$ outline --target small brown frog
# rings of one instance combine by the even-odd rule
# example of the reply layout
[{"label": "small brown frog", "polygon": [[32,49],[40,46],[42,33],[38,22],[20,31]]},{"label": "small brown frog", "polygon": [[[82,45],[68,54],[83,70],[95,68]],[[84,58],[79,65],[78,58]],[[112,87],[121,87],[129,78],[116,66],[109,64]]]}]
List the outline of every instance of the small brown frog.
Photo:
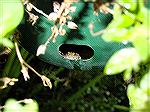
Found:
[{"label": "small brown frog", "polygon": [[72,52],[68,52],[64,55],[62,56],[66,59],[72,60],[76,60],[76,61],[81,59],[81,57],[78,53]]}]

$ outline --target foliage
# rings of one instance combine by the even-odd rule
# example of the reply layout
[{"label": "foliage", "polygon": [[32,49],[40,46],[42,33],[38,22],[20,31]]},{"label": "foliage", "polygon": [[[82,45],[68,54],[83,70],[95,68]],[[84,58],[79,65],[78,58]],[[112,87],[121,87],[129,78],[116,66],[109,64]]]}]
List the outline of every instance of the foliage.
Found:
[{"label": "foliage", "polygon": [[[150,10],[144,6],[144,1],[142,2],[138,2],[138,1],[135,3],[123,1],[122,3],[123,5],[121,6],[117,4],[114,5],[114,12],[113,16],[114,18],[111,22],[106,29],[106,32],[108,33],[104,33],[103,38],[107,41],[112,41],[121,42],[125,44],[129,42],[132,42],[133,46],[135,47],[137,52],[138,52],[141,59],[141,61],[143,61],[147,60],[150,53],[148,46],[150,46],[150,42],[148,41],[149,39],[148,35],[150,35],[150,33],[148,30],[149,28],[148,21],[150,21],[149,17],[147,16],[150,14]],[[133,5],[135,5],[136,4],[137,6],[134,12],[131,13],[130,10],[131,10]],[[126,7],[127,5],[132,7],[126,9]],[[138,11],[138,12],[136,11],[137,9]],[[118,2],[120,3],[119,0]],[[139,32],[141,33],[138,33]]]},{"label": "foliage", "polygon": [[[11,111],[16,112],[20,111],[25,112],[30,112],[28,111],[33,112],[38,112],[38,106],[37,102],[31,99],[26,99],[19,101],[14,100],[16,99],[8,99],[5,104],[4,112],[13,112]],[[24,107],[22,104],[21,106],[21,103],[25,103]]]},{"label": "foliage", "polygon": [[[139,2],[138,0],[135,2],[129,2],[129,0],[121,0],[123,1],[118,0],[116,4],[114,4],[114,8],[113,19],[106,29],[106,33],[103,34],[103,39],[107,41],[112,41],[121,42],[125,44],[129,42],[133,43],[133,48],[128,48],[122,49],[122,50],[115,53],[110,59],[106,65],[104,72],[109,75],[112,75],[124,72],[124,80],[128,80],[131,79],[133,70],[137,72],[139,69],[139,64],[142,62],[146,63],[149,59],[150,55],[150,49],[149,51],[150,43],[150,39],[149,34],[150,36],[149,26],[148,22],[150,21],[149,14],[150,16],[150,11],[145,5],[143,0]],[[150,96],[149,91],[149,75],[150,69],[149,71],[146,75],[145,73],[142,79],[141,78],[140,86],[130,84],[127,91],[131,106],[130,109],[131,112],[146,112],[150,111],[149,104],[150,100],[149,99]]]},{"label": "foliage", "polygon": [[[1,101],[3,101],[4,102],[6,98],[12,97],[16,99],[20,99],[29,98],[35,99],[38,102],[39,106],[40,112],[49,112],[49,110],[53,111],[54,112],[60,112],[64,111],[69,112],[88,111],[86,112],[94,111],[98,112],[117,111],[123,112],[128,110],[128,100],[125,91],[125,85],[123,85],[124,81],[122,80],[122,76],[112,76],[112,77],[99,74],[97,70],[95,71],[75,71],[77,70],[71,71],[63,68],[59,68],[51,65],[51,66],[40,61],[36,59],[33,59],[30,64],[40,71],[44,71],[43,72],[49,79],[50,77],[53,84],[57,81],[57,83],[53,88],[51,91],[47,88],[43,88],[41,81],[33,74],[33,75],[30,80],[31,81],[26,82],[20,77],[18,82],[13,86],[11,88],[7,94],[7,96],[5,99],[2,94]],[[127,106],[125,110],[124,109],[122,110],[123,106]],[[119,104],[121,108],[118,108]],[[42,69],[41,67],[42,64]]]},{"label": "foliage", "polygon": [[137,65],[139,64],[140,60],[140,58],[137,52],[134,48],[125,48],[115,53],[107,63],[107,66],[106,64],[104,72],[109,75],[109,74],[113,75],[111,74],[117,74],[122,72],[125,71],[125,73],[129,72],[130,74],[133,68],[134,68],[136,71],[138,67]]},{"label": "foliage", "polygon": [[150,108],[149,109],[150,101],[150,88],[149,84],[150,86],[150,80],[149,82],[150,78],[150,73],[149,71],[146,75],[145,73],[141,80],[140,85],[138,86],[131,84],[128,86],[128,94],[127,92],[130,102],[131,108],[131,112],[138,112],[136,111],[140,112],[144,112],[142,111],[147,112],[149,112]]},{"label": "foliage", "polygon": [[1,7],[0,16],[0,44],[3,44],[4,46],[12,48],[13,47],[13,43],[7,38],[9,38],[12,31],[18,26],[22,19],[23,15],[23,5],[21,1],[19,0],[1,0],[0,3],[0,9]]},{"label": "foliage", "polygon": [[[22,48],[21,47],[21,52],[23,59],[20,63],[26,67],[32,68],[25,62],[30,62],[38,71],[42,71],[43,75],[39,75],[46,86],[47,86],[46,81],[47,81],[51,88],[51,83],[49,79],[51,79],[54,86],[52,90],[47,89],[42,87],[41,80],[40,82],[36,76],[31,77],[31,82],[27,84],[20,76],[19,78],[21,68],[22,67],[18,66],[20,59],[18,62],[16,51],[12,50],[8,58],[6,63],[5,61],[5,67],[2,67],[2,77],[14,77],[19,79],[14,86],[7,85],[5,89],[0,91],[0,96],[1,104],[4,105],[4,112],[8,112],[12,111],[12,107],[16,112],[20,109],[25,112],[29,110],[33,112],[38,112],[38,103],[41,111],[70,111],[74,112],[81,111],[94,111],[98,112],[100,111],[104,112],[113,111],[129,111],[128,104],[130,104],[130,112],[150,112],[149,104],[150,106],[150,89],[149,85],[150,77],[150,70],[144,69],[146,73],[140,71],[140,63],[149,63],[150,52],[148,48],[149,48],[150,44],[150,32],[148,31],[149,27],[149,19],[150,11],[144,4],[144,0],[141,1],[137,0],[135,2],[128,0],[117,0],[113,3],[113,11],[107,7],[103,4],[94,0],[84,0],[87,1],[93,1],[100,4],[94,6],[100,6],[95,10],[99,9],[103,12],[112,13],[113,15],[113,19],[102,34],[102,38],[107,41],[121,42],[125,44],[132,43],[133,47],[123,49],[115,53],[110,59],[104,69],[104,74],[99,71],[85,71],[87,72],[79,71],[70,71],[66,69],[60,67],[56,67],[52,65],[48,65],[40,61],[34,57]],[[3,7],[4,12],[0,13],[0,27],[0,42],[6,46],[12,48],[13,44],[12,42],[8,40],[12,31],[15,29],[21,20],[23,15],[23,6],[19,0],[15,0],[15,3],[11,2],[8,5],[4,2],[0,2],[0,7]],[[18,99],[25,98],[29,97],[35,99],[36,101],[24,99],[24,100],[17,101],[13,99],[8,99],[11,97]],[[140,75],[140,82],[133,79],[134,73]],[[127,84],[129,80],[133,80],[134,84]],[[39,74],[33,70],[35,69],[30,69],[31,74],[35,73]],[[73,28],[78,26],[74,23],[72,24]],[[127,102],[126,89],[129,100]],[[123,73],[123,77],[125,81],[122,80],[122,71]],[[119,73],[120,77],[116,75],[114,75]],[[14,16],[17,12],[18,16]],[[24,106],[20,104],[24,102]],[[46,49],[45,47],[39,49]],[[42,78],[46,79],[44,82]],[[36,8],[33,6],[34,10]],[[10,9],[12,11],[10,14]],[[3,98],[4,94],[6,96]],[[18,12],[18,8],[20,9]],[[7,19],[3,19],[6,17]]]}]

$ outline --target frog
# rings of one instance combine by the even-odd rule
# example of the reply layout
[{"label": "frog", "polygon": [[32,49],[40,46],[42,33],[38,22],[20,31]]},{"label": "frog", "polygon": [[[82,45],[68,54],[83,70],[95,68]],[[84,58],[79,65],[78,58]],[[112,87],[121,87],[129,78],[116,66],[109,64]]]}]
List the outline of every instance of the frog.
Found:
[{"label": "frog", "polygon": [[78,61],[76,60],[81,60],[81,56],[77,53],[73,52],[67,52],[66,54],[62,54],[64,58],[69,60],[73,60]]}]

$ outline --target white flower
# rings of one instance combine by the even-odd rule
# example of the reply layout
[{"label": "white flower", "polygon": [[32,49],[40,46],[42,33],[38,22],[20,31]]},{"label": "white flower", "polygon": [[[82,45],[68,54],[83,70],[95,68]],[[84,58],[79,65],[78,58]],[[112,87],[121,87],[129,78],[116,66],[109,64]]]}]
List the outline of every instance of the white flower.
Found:
[{"label": "white flower", "polygon": [[39,56],[41,54],[45,54],[46,49],[46,45],[44,44],[45,45],[40,45],[37,50],[36,56]]},{"label": "white flower", "polygon": [[74,22],[70,21],[67,22],[67,27],[71,29],[77,29],[78,27]]},{"label": "white flower", "polygon": [[48,18],[49,20],[56,21],[58,17],[58,14],[54,12],[53,12],[49,14]]},{"label": "white flower", "polygon": [[43,82],[44,87],[45,86],[49,86],[51,90],[52,87],[52,84],[50,80],[50,79],[43,75],[42,74],[41,78]]},{"label": "white flower", "polygon": [[65,9],[64,13],[62,14],[65,16],[67,16],[69,14],[70,10],[69,9]]},{"label": "white flower", "polygon": [[32,11],[32,9],[33,7],[31,3],[28,3],[26,6],[26,8],[28,11]]},{"label": "white flower", "polygon": [[54,8],[53,7],[54,12],[58,12],[60,7],[60,4],[58,2],[54,2],[53,4]]},{"label": "white flower", "polygon": [[76,11],[76,7],[74,6],[72,6],[69,8],[70,12],[75,12]]},{"label": "white flower", "polygon": [[21,71],[23,74],[25,81],[27,81],[27,79],[30,79],[28,72],[28,68],[27,67],[23,65]]},{"label": "white flower", "polygon": [[54,12],[50,13],[48,17],[49,20],[56,21],[58,17],[58,12],[60,8],[60,4],[58,2],[54,2],[53,5],[54,9],[53,7]]},{"label": "white flower", "polygon": [[61,35],[62,36],[66,34],[66,30],[64,29],[60,30],[59,31],[59,35]]}]

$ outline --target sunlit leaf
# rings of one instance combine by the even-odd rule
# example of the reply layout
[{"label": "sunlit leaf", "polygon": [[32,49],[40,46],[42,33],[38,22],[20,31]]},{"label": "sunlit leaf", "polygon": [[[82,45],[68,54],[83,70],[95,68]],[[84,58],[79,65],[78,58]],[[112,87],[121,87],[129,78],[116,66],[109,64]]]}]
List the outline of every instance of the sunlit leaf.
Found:
[{"label": "sunlit leaf", "polygon": [[112,21],[108,26],[106,29],[105,33],[102,35],[102,38],[107,41],[115,41],[119,42],[127,40],[131,40],[129,39],[133,37],[131,36],[132,30],[132,25],[134,22],[134,20],[129,16],[124,14],[120,16],[119,16],[112,20]]},{"label": "sunlit leaf", "polygon": [[144,112],[149,112],[148,107],[146,104],[147,104],[148,98],[147,94],[144,93],[140,88],[136,87],[132,84],[131,83],[128,87],[127,92],[128,97],[130,102],[130,106],[131,112],[137,112],[136,110],[138,110],[138,112]]},{"label": "sunlit leaf", "polygon": [[24,10],[23,9],[23,3],[22,5],[21,0],[1,0],[0,3],[0,9],[1,7],[0,16],[0,38],[4,37],[4,36],[10,32],[15,29],[22,19]]},{"label": "sunlit leaf", "polygon": [[30,102],[26,103],[26,105],[24,105],[23,110],[22,108],[23,112],[39,112],[38,105],[39,104],[35,101],[33,100]]},{"label": "sunlit leaf", "polygon": [[22,105],[18,103],[15,99],[8,99],[5,104],[4,112],[21,112],[22,110]]},{"label": "sunlit leaf", "polygon": [[149,50],[150,45],[150,41],[148,39],[148,35],[150,34],[146,27],[144,26],[138,26],[134,28],[134,32],[130,35],[132,36],[131,41],[138,52],[143,62],[144,61],[150,56],[150,48]]},{"label": "sunlit leaf", "polygon": [[128,81],[131,77],[132,68],[127,68],[129,69],[125,70],[123,79],[126,81]]},{"label": "sunlit leaf", "polygon": [[137,2],[134,0],[117,0],[118,3],[123,6],[127,9],[131,10],[132,11],[136,10],[137,6]]},{"label": "sunlit leaf", "polygon": [[122,9],[121,8],[118,4],[114,4],[114,10],[113,8],[114,12],[113,15],[113,19],[116,20],[120,17],[122,13]]},{"label": "sunlit leaf", "polygon": [[102,36],[102,38],[106,41],[111,41],[120,42],[129,40],[130,37],[131,39],[130,33],[131,33],[128,29],[124,28],[120,29],[121,28],[113,28],[106,30],[106,31]]},{"label": "sunlit leaf", "polygon": [[118,74],[118,73],[122,72],[127,69],[136,68],[137,68],[138,63],[140,62],[140,58],[137,52],[134,48],[125,48],[117,52],[110,58],[105,67],[104,72],[105,73],[108,75]]},{"label": "sunlit leaf", "polygon": [[13,42],[7,38],[0,38],[0,45],[7,46],[5,47],[13,48],[14,46]]},{"label": "sunlit leaf", "polygon": [[145,74],[141,80],[140,85],[140,87],[142,90],[143,91],[149,95],[150,97],[150,71],[146,74]]},{"label": "sunlit leaf", "polygon": [[134,21],[130,16],[123,14],[116,19],[112,20],[113,21],[109,24],[108,29],[111,28],[126,28],[131,26],[134,22]]}]

